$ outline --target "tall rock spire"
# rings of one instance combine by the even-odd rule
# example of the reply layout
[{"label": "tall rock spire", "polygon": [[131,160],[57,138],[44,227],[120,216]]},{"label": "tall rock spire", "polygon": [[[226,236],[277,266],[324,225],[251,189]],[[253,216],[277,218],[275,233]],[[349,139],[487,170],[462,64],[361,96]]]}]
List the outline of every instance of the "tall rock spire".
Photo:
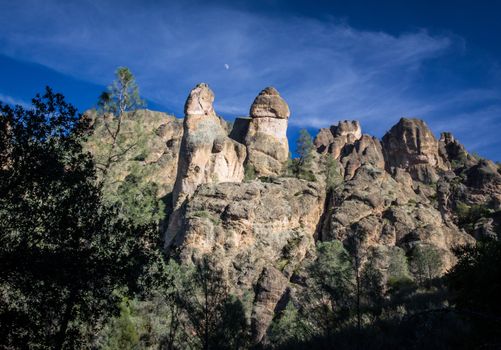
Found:
[{"label": "tall rock spire", "polygon": [[244,175],[243,163],[246,157],[246,151],[245,146],[229,138],[222,120],[216,114],[213,107],[214,94],[207,84],[201,82],[190,93],[185,104],[185,116],[183,126],[184,131],[182,140],[178,165],[178,170],[173,192],[173,205],[174,211],[169,223],[166,238],[166,245],[169,245],[179,229],[179,219],[178,210],[186,200],[190,198],[200,184],[223,182],[242,182]]},{"label": "tall rock spire", "polygon": [[276,89],[272,87],[268,87],[261,91],[254,101],[250,109],[250,119],[248,130],[244,141],[247,147],[247,166],[252,167],[258,176],[280,175],[283,171],[289,152],[288,142],[286,134],[290,113],[288,105],[281,97]]}]

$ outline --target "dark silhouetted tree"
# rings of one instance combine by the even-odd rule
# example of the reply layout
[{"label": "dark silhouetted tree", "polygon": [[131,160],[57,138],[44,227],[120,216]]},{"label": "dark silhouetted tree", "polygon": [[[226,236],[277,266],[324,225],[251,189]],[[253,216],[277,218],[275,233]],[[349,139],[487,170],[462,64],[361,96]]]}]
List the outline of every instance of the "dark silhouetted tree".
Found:
[{"label": "dark silhouetted tree", "polygon": [[82,348],[118,304],[119,296],[112,291],[138,288],[138,277],[149,260],[149,249],[156,244],[155,231],[148,227],[134,227],[129,222],[117,218],[117,211],[102,205],[100,189],[96,184],[92,157],[82,152],[81,142],[87,127],[73,107],[65,101],[63,96],[48,88],[43,96],[36,96],[30,109],[0,105],[0,141],[2,145],[0,173],[0,264],[2,271],[0,275],[0,347],[11,348],[21,347],[67,349]]}]

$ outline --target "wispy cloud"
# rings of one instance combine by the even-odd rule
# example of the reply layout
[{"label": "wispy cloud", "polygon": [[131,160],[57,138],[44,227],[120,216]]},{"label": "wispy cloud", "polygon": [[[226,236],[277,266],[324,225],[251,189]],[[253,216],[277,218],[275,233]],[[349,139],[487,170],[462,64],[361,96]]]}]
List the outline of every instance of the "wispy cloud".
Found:
[{"label": "wispy cloud", "polygon": [[[499,86],[445,86],[441,90],[440,79],[427,77],[422,68],[465,50],[464,42],[459,37],[434,35],[422,30],[395,36],[386,33],[357,30],[345,23],[334,20],[330,22],[298,17],[269,17],[222,7],[210,7],[201,3],[167,4],[159,5],[155,2],[111,1],[86,1],[72,2],[52,0],[19,0],[3,6],[0,16],[0,53],[36,62],[73,76],[105,85],[112,79],[112,71],[119,65],[127,65],[136,73],[143,93],[147,98],[161,104],[181,108],[190,89],[199,81],[209,82],[216,94],[216,110],[222,114],[245,115],[256,94],[265,86],[275,85],[289,103],[292,111],[291,124],[298,126],[323,127],[342,119],[360,119],[366,130],[379,135],[401,116],[408,115],[426,118],[430,125],[458,130],[465,142],[473,145],[475,141],[459,124],[473,122],[472,115],[494,115],[501,104]],[[479,125],[477,129],[489,135],[495,134],[488,126]]]},{"label": "wispy cloud", "polygon": [[26,109],[31,107],[31,105],[29,102],[4,94],[0,93],[0,102],[13,106],[18,105]]}]

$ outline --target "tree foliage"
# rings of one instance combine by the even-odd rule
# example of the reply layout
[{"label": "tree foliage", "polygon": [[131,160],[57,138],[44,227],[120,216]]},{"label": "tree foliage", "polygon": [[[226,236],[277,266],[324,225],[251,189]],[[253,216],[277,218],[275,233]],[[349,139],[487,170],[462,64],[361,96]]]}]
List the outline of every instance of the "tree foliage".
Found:
[{"label": "tree foliage", "polygon": [[442,256],[438,249],[433,246],[423,245],[419,245],[414,248],[412,254],[411,265],[414,274],[417,280],[421,285],[426,285],[429,289],[434,278],[438,277],[442,271],[443,263]]},{"label": "tree foliage", "polygon": [[312,137],[306,129],[301,129],[299,136],[296,143],[296,151],[300,158],[295,159],[291,159],[290,155],[287,163],[287,173],[293,176],[310,181],[316,181],[316,178],[312,170],[313,161],[314,157],[314,147]]},{"label": "tree foliage", "polygon": [[116,78],[106,91],[101,94],[98,101],[99,110],[101,113],[100,117],[103,119],[105,129],[109,135],[110,141],[103,159],[97,159],[97,167],[101,172],[103,183],[106,183],[109,170],[114,164],[118,162],[133,148],[137,146],[134,142],[131,144],[126,136],[121,134],[123,120],[126,112],[133,113],[139,108],[145,106],[145,102],[140,98],[139,89],[135,81],[135,77],[127,67],[118,67],[115,73]]},{"label": "tree foliage", "polygon": [[118,218],[116,210],[103,205],[99,188],[96,184],[92,158],[82,151],[81,142],[87,128],[74,108],[60,95],[47,88],[45,95],[34,97],[32,109],[0,105],[0,138],[3,148],[0,167],[0,265],[2,269],[0,276],[0,317],[2,346],[9,348],[25,344],[35,348],[83,348],[90,336],[115,309],[118,298],[111,292],[121,288],[138,289],[138,277],[149,258],[147,246],[154,241],[154,231],[147,227],[136,227]]},{"label": "tree foliage", "polygon": [[457,249],[455,253],[458,259],[457,263],[447,275],[452,294],[451,300],[459,311],[471,322],[474,328],[477,341],[482,344],[501,344],[501,338],[499,331],[501,324],[501,307],[498,299],[501,294],[501,242],[493,240],[479,241],[476,245],[465,246]]}]

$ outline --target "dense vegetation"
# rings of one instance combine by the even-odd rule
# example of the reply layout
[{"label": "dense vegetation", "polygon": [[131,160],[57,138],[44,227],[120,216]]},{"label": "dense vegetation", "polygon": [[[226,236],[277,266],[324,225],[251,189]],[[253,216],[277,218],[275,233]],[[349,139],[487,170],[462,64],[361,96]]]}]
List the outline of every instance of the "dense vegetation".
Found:
[{"label": "dense vegetation", "polygon": [[[139,179],[129,178],[125,187],[110,188],[106,181],[115,159],[127,149],[126,138],[120,138],[121,115],[128,111],[132,113],[140,100],[130,72],[118,70],[116,84],[101,98],[102,116],[111,115],[106,121],[115,140],[100,157],[94,158],[81,147],[89,135],[87,122],[62,96],[48,89],[43,96],[35,97],[31,110],[0,104],[0,349],[232,349],[259,348],[422,349],[477,348],[492,349],[501,347],[501,311],[499,300],[501,293],[501,243],[492,240],[456,250],[458,263],[446,276],[439,276],[441,255],[430,246],[417,245],[408,256],[397,246],[384,253],[364,248],[357,237],[344,246],[340,241],[317,242],[317,256],[297,274],[300,294],[287,301],[273,321],[266,344],[254,345],[250,337],[249,302],[244,295],[234,296],[221,272],[210,256],[194,267],[177,264],[175,255],[168,257],[163,254],[158,230],[159,210],[154,189],[144,190],[145,196],[135,194]],[[298,150],[300,157],[290,168],[299,177],[311,179],[311,137],[303,131]],[[327,186],[334,190],[339,184],[338,164],[331,161],[327,166]],[[465,221],[477,213],[471,210],[463,216]],[[115,98],[125,95],[132,96],[125,102]]]}]

